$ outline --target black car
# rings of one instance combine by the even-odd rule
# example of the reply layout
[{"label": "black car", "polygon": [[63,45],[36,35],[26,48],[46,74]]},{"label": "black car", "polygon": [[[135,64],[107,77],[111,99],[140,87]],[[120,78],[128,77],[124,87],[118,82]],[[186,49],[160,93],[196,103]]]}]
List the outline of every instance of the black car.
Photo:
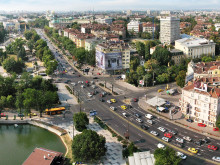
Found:
[{"label": "black car", "polygon": [[174,145],[178,147],[183,148],[183,143],[174,142]]},{"label": "black car", "polygon": [[201,146],[203,144],[202,140],[198,140],[198,141],[193,142],[197,145]]},{"label": "black car", "polygon": [[104,102],[104,99],[100,98],[99,101]]},{"label": "black car", "polygon": [[93,77],[93,79],[98,79],[98,77]]},{"label": "black car", "polygon": [[178,132],[173,130],[168,131],[174,135],[177,135]]},{"label": "black car", "polygon": [[138,118],[142,117],[141,116],[140,114],[136,113],[133,114]]},{"label": "black car", "polygon": [[194,121],[191,119],[186,119],[186,121],[192,123]]},{"label": "black car", "polygon": [[145,130],[147,130],[149,128],[145,125],[141,125],[141,128]]},{"label": "black car", "polygon": [[210,140],[206,138],[202,139],[202,142],[206,144],[211,142],[210,141]]}]

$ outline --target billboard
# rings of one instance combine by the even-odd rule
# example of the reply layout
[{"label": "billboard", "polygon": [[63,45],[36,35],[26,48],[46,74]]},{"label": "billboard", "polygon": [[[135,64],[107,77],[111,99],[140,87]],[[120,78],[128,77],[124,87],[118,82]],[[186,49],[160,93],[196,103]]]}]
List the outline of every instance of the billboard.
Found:
[{"label": "billboard", "polygon": [[122,53],[120,52],[105,53],[98,51],[96,51],[96,65],[100,68],[101,68],[105,70],[117,70],[122,69]]}]

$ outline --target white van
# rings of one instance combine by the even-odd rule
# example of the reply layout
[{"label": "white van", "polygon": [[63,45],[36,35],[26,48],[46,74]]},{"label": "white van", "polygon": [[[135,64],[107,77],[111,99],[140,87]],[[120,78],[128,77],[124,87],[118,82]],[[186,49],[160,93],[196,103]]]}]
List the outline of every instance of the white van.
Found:
[{"label": "white van", "polygon": [[146,114],[145,117],[149,119],[153,119],[153,115],[149,114]]}]

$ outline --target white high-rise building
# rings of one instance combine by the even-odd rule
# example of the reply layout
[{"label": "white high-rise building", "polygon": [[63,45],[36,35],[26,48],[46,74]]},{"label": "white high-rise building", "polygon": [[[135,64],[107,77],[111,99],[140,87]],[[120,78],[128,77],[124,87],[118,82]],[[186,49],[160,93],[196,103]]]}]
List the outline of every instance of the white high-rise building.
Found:
[{"label": "white high-rise building", "polygon": [[130,21],[127,25],[127,29],[129,32],[133,31],[137,33],[142,31],[142,23],[138,21],[134,20]]},{"label": "white high-rise building", "polygon": [[180,19],[175,17],[168,17],[166,18],[161,18],[160,21],[160,40],[162,44],[170,44],[176,42],[174,41],[180,39]]}]

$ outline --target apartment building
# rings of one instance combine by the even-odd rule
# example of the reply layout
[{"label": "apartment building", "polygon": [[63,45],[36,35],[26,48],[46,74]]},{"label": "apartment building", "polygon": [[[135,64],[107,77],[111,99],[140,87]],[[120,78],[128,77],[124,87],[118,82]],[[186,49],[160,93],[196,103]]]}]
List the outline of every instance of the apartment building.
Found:
[{"label": "apartment building", "polygon": [[51,21],[50,19],[49,26],[50,27],[54,28],[58,26],[58,27],[63,28],[64,28],[68,25],[71,25],[73,22],[73,18],[53,18]]},{"label": "apartment building", "polygon": [[183,51],[184,54],[186,58],[193,58],[191,59],[197,58],[201,58],[202,55],[207,55],[214,56],[215,54],[215,46],[216,44],[212,41],[206,40],[208,39],[200,38],[193,37],[191,38],[186,38],[180,39],[175,41],[175,49],[179,49],[179,50]]},{"label": "apartment building", "polygon": [[142,27],[143,27],[142,33],[143,32],[153,33],[153,30],[155,33],[156,29],[156,25],[150,22],[146,22],[148,23],[143,23]]},{"label": "apartment building", "polygon": [[208,126],[215,127],[217,118],[220,113],[220,88],[217,88],[219,87],[215,85],[215,82],[220,82],[220,77],[206,78],[205,77],[200,79],[196,79],[193,83],[191,82],[185,87],[183,88],[181,97],[180,102],[181,112],[186,116],[184,117],[189,118],[197,122],[206,124]]},{"label": "apartment building", "polygon": [[188,65],[186,76],[186,82],[200,78],[207,77],[220,77],[220,61],[206,62],[207,63],[203,62],[200,62],[195,64],[192,60]]},{"label": "apartment building", "polygon": [[20,22],[19,24],[18,20],[10,20],[12,21],[3,22],[3,25],[4,29],[8,30],[6,31],[11,31],[16,30],[20,31]]},{"label": "apartment building", "polygon": [[142,23],[139,21],[131,20],[133,21],[130,21],[127,25],[127,29],[130,33],[131,32],[133,31],[137,33],[142,31]]},{"label": "apartment building", "polygon": [[122,41],[108,41],[97,45],[96,48],[96,66],[107,72],[113,73],[113,71],[116,71],[124,69],[128,69],[130,64],[130,46]]},{"label": "apartment building", "polygon": [[104,42],[104,40],[98,39],[86,39],[85,42],[85,50],[91,51],[91,50],[95,49],[95,47],[99,44]]},{"label": "apartment building", "polygon": [[215,26],[215,30],[218,31],[219,31],[220,27],[220,23],[216,23]]},{"label": "apartment building", "polygon": [[104,17],[106,18],[101,18],[95,19],[95,21],[101,24],[112,24],[112,18],[108,17]]},{"label": "apartment building", "polygon": [[176,42],[174,41],[180,39],[180,19],[175,17],[167,17],[165,18],[161,18],[160,21],[160,40],[162,44],[170,44]]}]

